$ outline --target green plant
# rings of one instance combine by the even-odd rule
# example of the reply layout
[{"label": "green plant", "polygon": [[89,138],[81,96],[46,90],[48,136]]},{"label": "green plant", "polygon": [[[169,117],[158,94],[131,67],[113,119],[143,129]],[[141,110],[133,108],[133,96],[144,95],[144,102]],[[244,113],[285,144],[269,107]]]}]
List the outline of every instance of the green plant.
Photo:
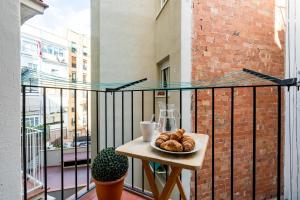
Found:
[{"label": "green plant", "polygon": [[96,157],[93,162],[92,169],[92,175],[95,180],[103,182],[108,182],[117,180],[124,176],[127,172],[128,168],[128,159],[125,155],[117,155],[114,148],[106,148],[108,149],[103,149]]}]

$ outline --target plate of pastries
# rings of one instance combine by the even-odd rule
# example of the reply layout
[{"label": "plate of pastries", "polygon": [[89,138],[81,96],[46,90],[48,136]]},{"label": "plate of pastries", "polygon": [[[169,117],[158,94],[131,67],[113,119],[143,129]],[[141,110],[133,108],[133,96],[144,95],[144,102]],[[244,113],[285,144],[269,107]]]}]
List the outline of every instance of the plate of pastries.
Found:
[{"label": "plate of pastries", "polygon": [[198,140],[193,137],[194,134],[189,133],[185,133],[185,129],[178,129],[177,131],[171,132],[165,132],[161,133],[151,142],[151,146],[156,149],[163,152],[174,154],[190,154],[196,152],[201,149],[201,145],[200,141],[196,141]]}]

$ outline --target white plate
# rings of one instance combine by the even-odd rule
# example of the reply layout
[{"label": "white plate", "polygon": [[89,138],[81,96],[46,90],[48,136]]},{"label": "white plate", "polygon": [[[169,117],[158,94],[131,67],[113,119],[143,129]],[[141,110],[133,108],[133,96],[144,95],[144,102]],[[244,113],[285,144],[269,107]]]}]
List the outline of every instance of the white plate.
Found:
[{"label": "white plate", "polygon": [[152,147],[153,148],[159,151],[171,154],[175,154],[180,155],[190,154],[194,153],[198,151],[202,148],[202,146],[201,142],[198,137],[194,137],[194,133],[187,133],[184,135],[188,135],[192,137],[195,141],[195,146],[194,150],[193,150],[189,152],[174,152],[165,150],[160,148],[155,145],[155,141],[158,136],[156,137],[155,138],[150,144]]}]

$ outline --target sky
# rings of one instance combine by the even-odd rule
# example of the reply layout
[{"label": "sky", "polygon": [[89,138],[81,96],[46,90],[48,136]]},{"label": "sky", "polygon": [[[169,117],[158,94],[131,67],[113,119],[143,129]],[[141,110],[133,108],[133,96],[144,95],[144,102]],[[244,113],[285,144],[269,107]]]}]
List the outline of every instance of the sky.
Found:
[{"label": "sky", "polygon": [[27,21],[26,24],[28,24],[56,34],[63,36],[67,28],[79,33],[83,34],[90,35],[90,0],[44,0],[45,3],[49,5],[49,8],[45,11],[44,15],[38,15]]}]

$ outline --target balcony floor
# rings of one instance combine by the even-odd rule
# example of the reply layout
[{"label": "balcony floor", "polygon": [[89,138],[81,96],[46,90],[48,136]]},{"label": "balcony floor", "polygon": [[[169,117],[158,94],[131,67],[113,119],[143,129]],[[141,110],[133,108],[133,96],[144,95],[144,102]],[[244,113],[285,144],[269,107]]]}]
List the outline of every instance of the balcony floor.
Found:
[{"label": "balcony floor", "polygon": [[[145,198],[139,196],[132,193],[128,192],[124,190],[122,196],[121,200],[145,200]],[[81,200],[99,200],[97,199],[96,190],[94,189],[86,195],[81,198]]]}]

